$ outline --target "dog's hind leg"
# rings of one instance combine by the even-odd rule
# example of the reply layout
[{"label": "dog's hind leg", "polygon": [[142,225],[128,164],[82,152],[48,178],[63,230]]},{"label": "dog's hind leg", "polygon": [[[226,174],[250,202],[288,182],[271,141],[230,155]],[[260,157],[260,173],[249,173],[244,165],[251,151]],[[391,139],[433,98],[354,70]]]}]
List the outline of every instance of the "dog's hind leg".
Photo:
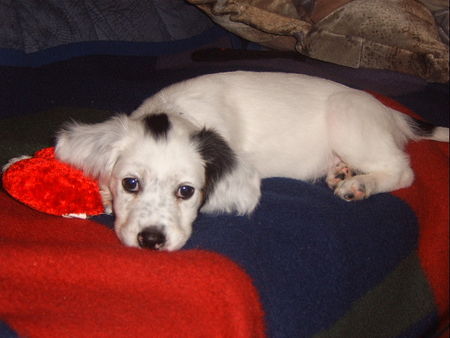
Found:
[{"label": "dog's hind leg", "polygon": [[361,174],[342,180],[344,181],[339,182],[334,191],[336,195],[347,201],[360,200],[368,197],[373,194],[392,191],[409,186],[412,182],[414,177],[413,171],[409,167],[404,169],[401,173],[387,170],[371,172],[367,174]]},{"label": "dog's hind leg", "polygon": [[329,141],[333,152],[344,164],[339,164],[333,178],[333,173],[328,175],[327,182],[339,197],[349,201],[363,199],[377,193],[390,191],[409,186],[413,182],[414,174],[410,167],[408,155],[402,150],[406,138],[402,137],[402,131],[397,127],[392,114],[387,108],[373,98],[363,94],[346,93],[342,95],[337,95],[331,99],[327,117],[329,137]]},{"label": "dog's hind leg", "polygon": [[336,164],[330,168],[327,174],[326,178],[326,182],[329,187],[333,190],[335,190],[338,185],[347,178],[355,176],[357,173],[345,163],[339,159],[337,159]]}]

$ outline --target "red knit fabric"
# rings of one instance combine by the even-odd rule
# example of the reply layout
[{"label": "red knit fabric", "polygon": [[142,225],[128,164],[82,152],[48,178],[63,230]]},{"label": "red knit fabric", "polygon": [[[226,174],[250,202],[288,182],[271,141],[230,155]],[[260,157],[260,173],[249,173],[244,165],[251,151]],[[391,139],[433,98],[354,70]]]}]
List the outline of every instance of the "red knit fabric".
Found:
[{"label": "red knit fabric", "polygon": [[[441,316],[448,316],[449,304],[449,178],[449,144],[435,141],[422,141],[418,142],[410,142],[407,147],[407,151],[410,155],[412,167],[415,173],[415,181],[411,187],[393,192],[393,194],[407,202],[415,212],[419,221],[419,256],[423,267],[434,293],[437,306]],[[419,118],[412,111],[393,100],[373,93],[383,103],[401,112]]]},{"label": "red knit fabric", "polygon": [[265,331],[263,313],[257,293],[248,276],[232,262],[217,254],[198,250],[169,253],[154,252],[128,248],[119,243],[114,233],[105,227],[91,221],[66,219],[43,214],[19,204],[0,192],[0,250],[2,254],[0,265],[0,316],[22,336],[37,337],[247,337],[263,337]]}]

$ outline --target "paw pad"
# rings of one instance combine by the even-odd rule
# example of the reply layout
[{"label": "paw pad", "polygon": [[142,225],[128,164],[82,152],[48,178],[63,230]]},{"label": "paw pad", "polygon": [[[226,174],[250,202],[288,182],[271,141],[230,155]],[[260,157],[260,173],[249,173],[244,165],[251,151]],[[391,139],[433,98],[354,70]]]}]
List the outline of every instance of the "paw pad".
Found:
[{"label": "paw pad", "polygon": [[326,181],[328,185],[331,189],[335,189],[341,182],[355,175],[355,172],[344,163],[340,161],[336,166],[334,171],[328,174]]},{"label": "paw pad", "polygon": [[365,185],[361,183],[356,180],[347,180],[341,182],[335,190],[335,194],[347,201],[361,200],[367,197]]}]

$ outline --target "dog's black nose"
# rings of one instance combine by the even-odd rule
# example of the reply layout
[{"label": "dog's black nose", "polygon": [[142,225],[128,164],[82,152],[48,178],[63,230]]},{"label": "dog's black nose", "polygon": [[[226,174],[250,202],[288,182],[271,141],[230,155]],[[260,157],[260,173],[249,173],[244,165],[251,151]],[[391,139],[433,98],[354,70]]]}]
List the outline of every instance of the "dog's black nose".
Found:
[{"label": "dog's black nose", "polygon": [[164,244],[166,240],[165,236],[159,228],[155,227],[148,227],[144,229],[137,235],[138,244],[142,248],[157,250],[160,249]]}]

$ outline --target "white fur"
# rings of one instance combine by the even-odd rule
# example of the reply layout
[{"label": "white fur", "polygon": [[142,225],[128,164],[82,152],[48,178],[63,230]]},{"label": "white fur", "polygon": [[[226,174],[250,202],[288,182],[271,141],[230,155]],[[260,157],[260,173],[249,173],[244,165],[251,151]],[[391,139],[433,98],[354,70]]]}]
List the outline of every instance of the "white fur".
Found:
[{"label": "white fur", "polygon": [[[138,246],[137,235],[147,226],[156,225],[163,231],[167,239],[162,249],[175,250],[181,247],[190,236],[192,223],[203,200],[202,191],[206,182],[204,162],[191,138],[192,134],[203,128],[211,129],[220,134],[236,155],[236,164],[233,170],[220,179],[201,210],[205,212],[235,212],[249,215],[257,205],[260,197],[260,178],[279,176],[305,180],[315,180],[328,174],[337,195],[346,199],[361,199],[376,193],[389,191],[409,186],[413,180],[413,173],[409,165],[409,158],[402,148],[408,139],[417,139],[410,127],[411,121],[404,115],[383,105],[369,94],[326,80],[304,75],[280,73],[232,72],[202,76],[167,87],[146,101],[129,117],[121,115],[102,123],[91,125],[75,124],[60,132],[55,153],[62,160],[70,163],[99,179],[106,209],[112,208],[116,216],[115,229],[120,239],[128,246]],[[140,118],[163,112],[169,115],[172,128],[164,141],[147,136]],[[121,182],[127,176],[137,177],[142,184],[142,190],[138,195],[124,192]],[[195,188],[195,194],[189,200],[181,200],[174,195],[177,187],[186,183]],[[361,173],[337,182],[333,181],[334,173],[344,165]],[[438,128],[433,139],[448,140],[448,128]]]}]

